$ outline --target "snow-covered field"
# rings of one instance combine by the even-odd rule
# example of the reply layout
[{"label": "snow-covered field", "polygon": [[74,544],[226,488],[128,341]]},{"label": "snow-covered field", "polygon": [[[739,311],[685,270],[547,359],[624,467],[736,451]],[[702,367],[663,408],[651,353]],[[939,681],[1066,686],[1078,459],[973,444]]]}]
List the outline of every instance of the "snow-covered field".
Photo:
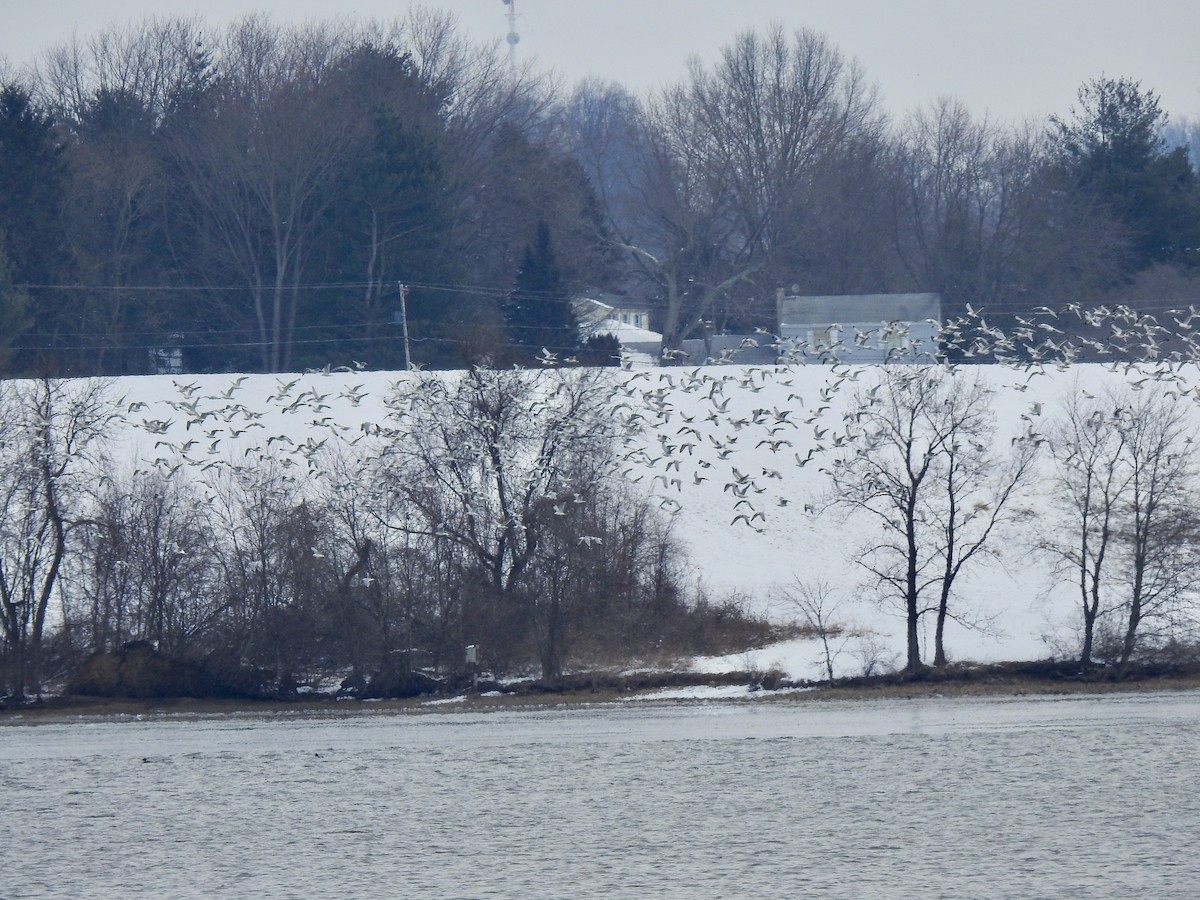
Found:
[{"label": "snow-covered field", "polygon": [[[837,674],[856,674],[870,663],[887,666],[903,657],[903,622],[894,603],[879,603],[852,556],[872,534],[868,520],[827,507],[831,483],[827,473],[846,414],[879,377],[880,368],[815,365],[752,367],[726,366],[614,370],[614,414],[641,433],[630,442],[624,476],[654,497],[674,523],[674,533],[689,552],[691,586],[718,600],[735,592],[780,620],[797,616],[784,596],[789,585],[825,583],[845,636],[834,641]],[[112,388],[126,410],[117,437],[118,452],[139,466],[192,472],[274,456],[304,472],[310,458],[339,440],[355,446],[385,419],[384,400],[406,373],[344,371],[286,375],[141,376],[115,379]],[[1036,540],[1051,521],[1051,501],[1045,478],[1051,462],[1043,456],[1040,475],[1019,497],[1024,523],[998,536],[996,557],[963,577],[959,612],[989,624],[981,629],[949,623],[946,642],[951,659],[983,661],[1041,658],[1072,643],[1075,595],[1069,585],[1055,584],[1049,561],[1035,553]],[[981,379],[993,392],[997,448],[1004,452],[1017,434],[1036,433],[1056,417],[1065,398],[1075,392],[1102,393],[1106,386],[1146,380],[1146,374],[1093,363],[1023,370],[999,365],[958,367],[954,379]],[[696,660],[703,670],[777,667],[794,677],[820,678],[823,664],[819,642],[802,640],[724,659]],[[1191,368],[1170,375],[1184,387],[1197,381]]]}]

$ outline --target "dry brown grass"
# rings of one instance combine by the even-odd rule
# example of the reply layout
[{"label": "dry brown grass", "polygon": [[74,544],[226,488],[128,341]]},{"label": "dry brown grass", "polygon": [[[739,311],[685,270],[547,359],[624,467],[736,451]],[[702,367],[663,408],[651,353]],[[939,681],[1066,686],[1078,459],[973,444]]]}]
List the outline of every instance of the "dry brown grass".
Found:
[{"label": "dry brown grass", "polygon": [[[609,679],[593,679],[591,685],[561,691],[512,693],[497,695],[467,695],[457,702],[430,704],[431,697],[381,701],[333,700],[262,701],[227,699],[191,699],[125,700],[88,697],[60,697],[0,713],[0,725],[73,722],[101,717],[128,718],[198,718],[236,716],[277,716],[285,718],[313,718],[475,712],[532,709],[580,709],[619,703],[667,686],[646,677],[634,687],[613,684]],[[1002,696],[1021,697],[1200,690],[1200,675],[1195,674],[1116,681],[1052,680],[1022,675],[993,675],[966,680],[903,682],[893,678],[845,686],[817,686],[804,691],[758,692],[753,702],[805,704],[834,701],[870,702],[885,699]],[[663,700],[672,705],[697,701]],[[721,679],[726,683],[737,683],[735,679]]]}]

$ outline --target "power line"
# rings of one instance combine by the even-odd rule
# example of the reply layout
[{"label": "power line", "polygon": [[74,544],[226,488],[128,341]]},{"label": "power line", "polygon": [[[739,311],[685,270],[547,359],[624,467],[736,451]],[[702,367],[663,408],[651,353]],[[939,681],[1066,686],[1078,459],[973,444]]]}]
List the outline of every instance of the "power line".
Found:
[{"label": "power line", "polygon": [[[206,336],[243,335],[255,331],[254,327],[214,330],[203,330],[171,328],[153,331],[107,331],[87,347],[97,347],[107,340],[110,347],[121,347],[121,343],[113,341],[120,338],[154,338],[153,348],[161,348],[165,343],[177,347],[181,340],[200,340]],[[389,321],[380,323],[353,322],[304,326],[296,326],[290,331],[295,332],[333,331],[335,335],[328,338],[311,338],[305,341],[289,340],[288,343],[320,343],[326,341],[387,340],[400,340],[400,335],[390,335],[354,337],[337,336],[337,332],[352,329],[373,327],[378,328],[400,328],[394,323]],[[442,321],[433,326],[440,331],[475,331],[480,327],[478,323]],[[536,332],[544,330],[544,326],[507,324],[502,325],[506,332]],[[52,339],[56,335],[37,332],[22,332],[17,339],[43,338]],[[49,340],[44,344],[38,344],[34,349],[56,346]],[[221,343],[207,342],[196,346],[221,346]],[[271,340],[258,340],[256,345],[269,344]],[[420,340],[413,336],[412,341]]]},{"label": "power line", "polygon": [[[40,283],[25,283],[18,286],[24,289],[106,293],[236,293],[251,294],[255,289],[245,285],[238,286],[178,285],[114,285],[71,283],[52,284]],[[507,298],[518,292],[513,289],[503,289],[479,285],[450,284],[435,282],[405,281],[409,288],[437,292],[462,294],[481,297]],[[369,287],[383,287],[381,283],[362,281],[341,282],[312,282],[289,285],[286,291],[299,290],[312,292],[355,289],[360,290]],[[551,302],[571,303],[575,299],[571,297],[563,297],[557,293],[522,290],[520,294],[539,298]],[[267,289],[264,293],[273,294],[274,289]]]},{"label": "power line", "polygon": [[[199,349],[213,350],[220,349],[261,348],[273,344],[270,340],[223,341],[204,341],[199,339],[211,332],[175,332],[162,335],[163,339],[152,343],[124,343],[109,341],[99,341],[89,344],[55,344],[49,343],[26,345],[17,344],[9,345],[8,350],[18,352],[57,351],[92,351],[101,349],[116,351],[154,351],[168,349],[192,350]],[[401,343],[401,337],[394,335],[377,335],[377,336],[343,337],[336,336],[293,339],[280,342],[290,346],[321,345],[355,345],[367,343]],[[410,336],[410,344],[440,344],[454,346],[461,342],[454,337]],[[452,333],[472,333],[478,331],[478,325],[469,323],[441,323],[437,330]],[[505,326],[505,332],[543,332],[540,326],[515,326]],[[563,345],[550,348],[557,350],[570,350],[576,348]],[[223,334],[245,333],[246,329],[219,332]],[[346,326],[328,325],[309,328],[341,328]],[[169,340],[170,334],[181,335],[181,340]],[[131,333],[139,336],[154,333]],[[118,337],[129,334],[111,333]]]},{"label": "power line", "polygon": [[[13,345],[5,349],[13,351],[30,352],[49,350],[58,351],[122,350],[129,351],[152,351],[168,349],[190,350],[207,349],[260,348],[271,345],[271,341],[254,341],[202,343],[161,342],[143,345],[133,344],[41,345],[25,346]],[[294,340],[285,343],[290,346],[307,345],[354,344],[389,342],[396,342],[397,338],[390,336],[354,338],[325,338]],[[448,338],[425,337],[412,339],[412,343],[443,343],[453,345],[458,341]]]}]

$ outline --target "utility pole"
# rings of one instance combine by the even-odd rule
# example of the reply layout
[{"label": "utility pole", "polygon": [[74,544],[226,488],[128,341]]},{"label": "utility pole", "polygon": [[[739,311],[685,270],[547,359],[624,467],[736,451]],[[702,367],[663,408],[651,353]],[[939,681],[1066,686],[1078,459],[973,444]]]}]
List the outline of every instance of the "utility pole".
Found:
[{"label": "utility pole", "polygon": [[411,371],[412,367],[410,351],[410,346],[406,302],[408,288],[406,284],[399,282],[398,288],[400,303],[401,319],[403,339],[404,361],[406,371]]}]

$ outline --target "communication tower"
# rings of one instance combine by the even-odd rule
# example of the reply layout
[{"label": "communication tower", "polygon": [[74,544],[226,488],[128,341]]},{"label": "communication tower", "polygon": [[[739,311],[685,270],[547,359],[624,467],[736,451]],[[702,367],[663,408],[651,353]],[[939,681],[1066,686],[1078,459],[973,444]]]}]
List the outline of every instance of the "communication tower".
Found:
[{"label": "communication tower", "polygon": [[520,40],[520,36],[516,29],[516,25],[517,15],[515,9],[515,0],[502,0],[507,9],[508,32],[506,38],[509,48],[509,61],[510,69],[515,75],[516,69],[516,47]]}]

